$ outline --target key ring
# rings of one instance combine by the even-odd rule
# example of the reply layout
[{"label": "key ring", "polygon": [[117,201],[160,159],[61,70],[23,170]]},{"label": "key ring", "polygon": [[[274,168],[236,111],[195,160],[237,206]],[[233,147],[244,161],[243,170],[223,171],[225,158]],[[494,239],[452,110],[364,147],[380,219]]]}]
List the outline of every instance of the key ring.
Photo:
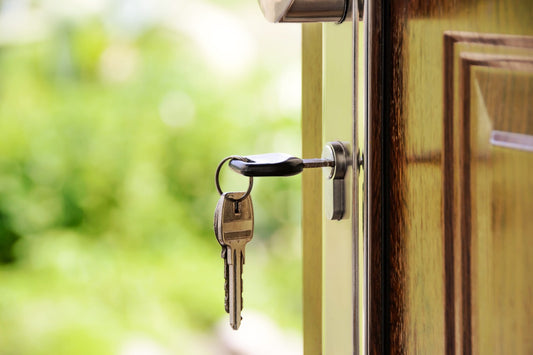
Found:
[{"label": "key ring", "polygon": [[[229,156],[222,160],[219,164],[216,170],[215,179],[216,188],[221,196],[224,193],[221,188],[220,186],[219,179],[219,174],[222,167],[225,162],[229,160],[238,160],[246,162],[250,161],[249,159],[241,156]],[[253,187],[253,178],[251,175],[249,178],[249,185],[248,189],[243,195],[243,196],[237,199],[231,198],[232,197],[228,197],[226,198],[234,202],[239,202],[243,200],[250,195],[251,192]]]}]

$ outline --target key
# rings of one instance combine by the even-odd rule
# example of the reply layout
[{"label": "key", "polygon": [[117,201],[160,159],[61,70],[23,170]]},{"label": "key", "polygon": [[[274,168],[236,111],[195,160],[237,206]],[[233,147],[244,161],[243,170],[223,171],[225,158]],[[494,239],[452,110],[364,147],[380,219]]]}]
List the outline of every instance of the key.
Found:
[{"label": "key", "polygon": [[223,259],[224,263],[224,290],[225,294],[224,299],[224,308],[227,314],[228,312],[229,314],[229,266],[227,262],[227,248],[226,246],[222,246],[221,257]]},{"label": "key", "polygon": [[222,195],[217,206],[217,210],[219,214],[217,224],[215,228],[217,237],[220,243],[226,245],[226,258],[228,266],[229,292],[228,291],[230,324],[235,331],[239,328],[241,321],[241,313],[243,305],[242,298],[242,268],[245,261],[245,246],[253,237],[253,229],[254,225],[253,214],[253,204],[249,194],[244,200],[237,202],[230,199],[239,199],[244,193],[242,192],[230,192]]},{"label": "key", "polygon": [[259,177],[262,176],[290,176],[298,174],[302,172],[304,168],[333,167],[334,165],[334,161],[325,159],[303,159],[291,156],[291,155],[280,153],[269,153],[265,154],[245,156],[246,160],[240,160],[234,159],[230,160],[229,165],[232,169],[242,175],[247,176]]},{"label": "key", "polygon": [[295,175],[300,173],[307,168],[330,168],[325,172],[331,182],[326,184],[325,197],[327,218],[331,220],[342,220],[345,214],[345,179],[346,173],[352,165],[354,169],[358,169],[363,163],[362,156],[358,153],[355,157],[350,154],[350,148],[348,144],[338,141],[327,143],[322,152],[322,158],[310,159],[302,159],[287,154],[279,153],[269,153],[265,154],[244,156],[240,155],[227,157],[223,162],[229,160],[229,167],[239,174],[250,177],[277,176],[281,177]]},{"label": "key", "polygon": [[224,262],[224,289],[225,293],[224,302],[224,306],[226,313],[229,313],[229,266],[227,260],[227,248],[220,236],[219,231],[219,227],[221,211],[223,203],[225,198],[225,193],[220,198],[218,202],[215,210],[214,219],[214,227],[215,235],[217,240],[221,246],[222,250],[221,251],[221,257]]}]

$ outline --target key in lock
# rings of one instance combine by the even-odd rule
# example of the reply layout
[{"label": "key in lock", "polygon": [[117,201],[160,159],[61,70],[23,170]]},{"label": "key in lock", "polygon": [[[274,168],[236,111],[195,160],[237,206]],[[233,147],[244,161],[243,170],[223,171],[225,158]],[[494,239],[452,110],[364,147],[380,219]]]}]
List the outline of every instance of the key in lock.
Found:
[{"label": "key in lock", "polygon": [[[345,175],[351,163],[351,156],[346,144],[339,142],[330,142],[325,147],[321,159],[303,159],[280,153],[275,153],[247,156],[231,156],[224,159],[217,168],[215,178],[217,189],[221,196],[217,204],[214,217],[214,229],[216,238],[222,248],[221,255],[224,259],[225,297],[225,308],[230,316],[230,326],[237,331],[241,322],[241,312],[243,307],[242,290],[242,268],[245,261],[245,246],[253,237],[253,207],[250,194],[252,189],[254,177],[267,176],[292,176],[300,173],[306,168],[326,168],[327,177],[331,182],[326,184],[326,212],[329,219],[334,220],[341,220],[345,213]],[[219,173],[222,166],[228,159],[230,168],[241,174],[250,177],[249,187],[246,192],[222,192],[219,182]]]},{"label": "key in lock", "polygon": [[341,142],[329,142],[324,148],[321,159],[303,159],[282,153],[273,153],[245,156],[244,159],[234,159],[230,160],[229,165],[232,169],[242,175],[250,177],[283,176],[290,176],[298,174],[307,168],[329,168],[330,170],[326,171],[328,180],[325,186],[325,208],[327,218],[331,220],[340,220],[344,217],[346,208],[345,203],[345,178],[347,170],[352,164],[352,158],[348,144]]}]

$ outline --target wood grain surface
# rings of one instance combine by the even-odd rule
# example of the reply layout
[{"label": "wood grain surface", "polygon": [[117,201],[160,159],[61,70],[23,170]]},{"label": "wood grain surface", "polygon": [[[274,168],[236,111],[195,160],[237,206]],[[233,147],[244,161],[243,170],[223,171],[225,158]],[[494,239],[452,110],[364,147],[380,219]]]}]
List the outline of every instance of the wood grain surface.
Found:
[{"label": "wood grain surface", "polygon": [[365,21],[365,63],[366,67],[365,74],[365,154],[364,164],[365,184],[365,191],[364,232],[367,245],[367,270],[368,326],[368,349],[371,354],[383,354],[385,350],[385,307],[388,303],[384,299],[385,277],[384,272],[386,268],[384,252],[382,196],[383,183],[382,178],[383,169],[382,150],[382,133],[383,85],[383,45],[382,16],[383,12],[382,1],[365,1],[364,17]]},{"label": "wood grain surface", "polygon": [[[367,7],[368,87],[367,140],[365,168],[367,188],[367,235],[370,251],[370,346],[373,353],[419,353],[423,354],[454,353],[533,353],[533,299],[533,274],[527,273],[533,265],[533,223],[528,215],[533,207],[533,154],[519,146],[528,144],[533,124],[533,81],[531,72],[533,24],[533,2],[516,0],[426,1],[402,0],[369,1]],[[518,139],[517,149],[498,145],[498,139]]]}]

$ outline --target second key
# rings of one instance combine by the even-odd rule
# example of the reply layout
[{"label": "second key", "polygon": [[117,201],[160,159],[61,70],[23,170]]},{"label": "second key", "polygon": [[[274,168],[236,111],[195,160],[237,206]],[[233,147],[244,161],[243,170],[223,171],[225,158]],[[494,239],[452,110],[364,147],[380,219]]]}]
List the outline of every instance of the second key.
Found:
[{"label": "second key", "polygon": [[229,306],[230,324],[233,329],[237,330],[241,324],[242,297],[242,268],[245,261],[245,249],[246,245],[253,237],[254,221],[253,206],[250,194],[241,201],[236,201],[244,194],[241,192],[224,193],[224,199],[220,213],[219,228],[218,233],[227,249],[226,253],[227,263],[229,267]]}]

